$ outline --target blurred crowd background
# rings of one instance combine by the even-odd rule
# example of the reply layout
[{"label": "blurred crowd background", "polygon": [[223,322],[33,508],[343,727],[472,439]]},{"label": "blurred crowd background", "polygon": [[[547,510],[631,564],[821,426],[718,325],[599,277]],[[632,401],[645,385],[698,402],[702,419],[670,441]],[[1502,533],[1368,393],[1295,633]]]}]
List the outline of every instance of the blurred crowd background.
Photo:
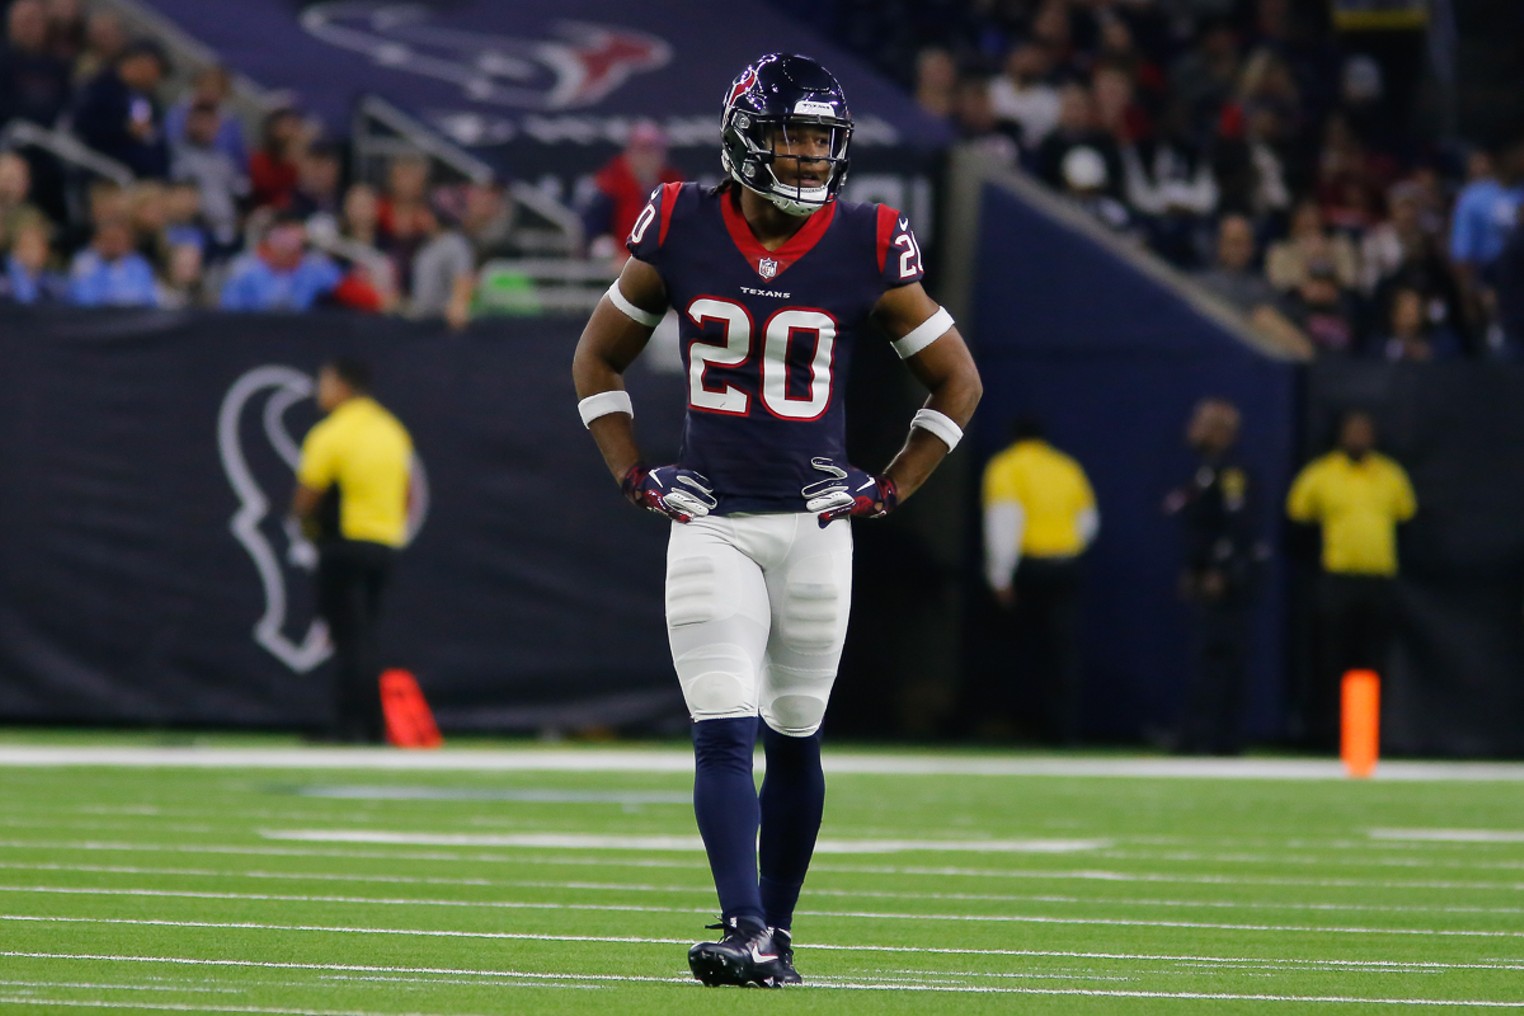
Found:
[{"label": "blurred crowd background", "polygon": [[[1524,184],[1524,147],[1516,136],[1456,138],[1422,93],[1430,32],[1340,30],[1331,4],[1272,0],[777,0],[778,6],[862,56],[968,141],[1042,179],[1128,243],[1149,248],[1285,340],[1321,353],[1407,360],[1517,356],[1524,342],[1524,237],[1514,228]],[[0,86],[0,224],[4,298],[21,302],[304,310],[318,305],[466,322],[476,307],[480,268],[493,259],[538,253],[503,182],[441,183],[425,156],[402,156],[362,179],[339,140],[294,106],[243,116],[231,106],[232,77],[215,65],[177,76],[157,44],[130,36],[117,12],[78,0],[6,0]],[[631,131],[628,148],[578,191],[579,237],[556,255],[608,262],[650,186],[682,175],[667,163],[663,131],[651,122]],[[18,123],[63,130],[106,163],[66,162],[13,128]]]}]

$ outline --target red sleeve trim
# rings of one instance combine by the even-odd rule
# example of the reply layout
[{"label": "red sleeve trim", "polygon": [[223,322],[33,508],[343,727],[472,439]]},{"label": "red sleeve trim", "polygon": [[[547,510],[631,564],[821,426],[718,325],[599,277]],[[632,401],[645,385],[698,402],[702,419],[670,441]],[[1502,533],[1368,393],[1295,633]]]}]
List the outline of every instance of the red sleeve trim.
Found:
[{"label": "red sleeve trim", "polygon": [[663,246],[667,235],[671,219],[682,184],[680,181],[661,184],[661,206],[660,213],[661,217],[658,238],[658,247]]},{"label": "red sleeve trim", "polygon": [[885,267],[888,250],[899,214],[898,210],[886,205],[879,205],[877,211],[876,237],[877,243],[877,256],[878,269],[881,274]]}]

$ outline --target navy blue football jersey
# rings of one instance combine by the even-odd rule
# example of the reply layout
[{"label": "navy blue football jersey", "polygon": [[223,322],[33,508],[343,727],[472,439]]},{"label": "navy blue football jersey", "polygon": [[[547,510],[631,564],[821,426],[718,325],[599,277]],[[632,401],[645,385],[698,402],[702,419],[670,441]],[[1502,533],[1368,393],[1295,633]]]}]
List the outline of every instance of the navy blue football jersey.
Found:
[{"label": "navy blue football jersey", "polygon": [[631,254],[658,270],[678,317],[689,399],[679,462],[711,479],[719,502],[715,514],[805,511],[801,488],[823,477],[810,463],[819,456],[845,463],[845,379],[855,341],[869,329],[869,313],[886,289],[919,281],[924,276],[919,248],[906,217],[888,206],[835,201],[812,214],[796,234],[777,250],[768,251],[751,234],[732,187],[717,191],[674,182],[657,188],[626,241]]}]

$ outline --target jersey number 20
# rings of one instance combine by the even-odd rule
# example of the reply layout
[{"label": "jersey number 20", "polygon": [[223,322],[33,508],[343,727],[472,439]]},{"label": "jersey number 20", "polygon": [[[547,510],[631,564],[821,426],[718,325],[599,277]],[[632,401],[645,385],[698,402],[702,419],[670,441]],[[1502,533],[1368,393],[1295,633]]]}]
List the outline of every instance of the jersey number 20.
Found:
[{"label": "jersey number 20", "polygon": [[[837,336],[836,321],[821,310],[788,307],[773,313],[763,325],[759,390],[764,408],[776,417],[804,421],[818,419],[829,406],[833,382],[832,371],[834,344]],[[699,410],[743,416],[751,410],[749,394],[733,386],[707,387],[704,374],[708,366],[738,368],[752,358],[753,320],[741,304],[715,297],[695,298],[686,311],[696,326],[711,322],[720,323],[722,343],[694,342],[690,348],[690,405]],[[814,351],[809,360],[809,386],[805,396],[791,396],[788,390],[788,363],[791,344],[814,337]]]}]

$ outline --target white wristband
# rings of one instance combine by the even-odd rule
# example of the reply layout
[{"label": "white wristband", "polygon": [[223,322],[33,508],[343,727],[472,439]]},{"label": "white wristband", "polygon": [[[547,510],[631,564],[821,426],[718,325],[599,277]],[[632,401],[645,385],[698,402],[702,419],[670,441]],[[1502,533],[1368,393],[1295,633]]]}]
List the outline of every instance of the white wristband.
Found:
[{"label": "white wristband", "polygon": [[606,294],[617,309],[637,323],[650,328],[655,328],[662,321],[664,314],[647,311],[634,304],[623,295],[619,288],[617,280],[610,285]]},{"label": "white wristband", "polygon": [[924,408],[917,411],[911,420],[911,429],[922,428],[944,442],[950,451],[956,447],[963,435],[962,429],[949,417],[935,410]]},{"label": "white wristband", "polygon": [[907,359],[931,344],[949,331],[954,326],[954,320],[948,310],[939,307],[936,312],[906,335],[892,343],[893,348],[901,359]]},{"label": "white wristband", "polygon": [[598,418],[613,413],[625,413],[633,418],[633,405],[627,391],[615,389],[597,393],[581,400],[578,404],[578,410],[585,427],[590,427],[591,423]]}]

